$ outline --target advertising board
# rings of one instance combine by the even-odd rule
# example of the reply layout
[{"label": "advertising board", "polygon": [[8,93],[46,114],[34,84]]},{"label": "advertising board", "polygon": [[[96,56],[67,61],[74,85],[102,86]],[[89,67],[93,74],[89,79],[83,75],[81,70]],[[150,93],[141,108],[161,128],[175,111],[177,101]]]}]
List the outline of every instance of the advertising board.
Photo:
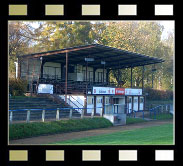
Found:
[{"label": "advertising board", "polygon": [[38,89],[38,95],[40,93],[53,94],[53,85],[49,84],[39,84]]}]

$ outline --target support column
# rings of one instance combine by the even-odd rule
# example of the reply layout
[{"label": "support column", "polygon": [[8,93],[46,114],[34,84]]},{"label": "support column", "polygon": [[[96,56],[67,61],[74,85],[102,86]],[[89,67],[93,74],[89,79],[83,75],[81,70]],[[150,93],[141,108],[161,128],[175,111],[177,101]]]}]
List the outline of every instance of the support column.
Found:
[{"label": "support column", "polygon": [[18,63],[18,75],[17,73],[19,80],[21,77],[21,59],[19,58],[17,59]]},{"label": "support column", "polygon": [[103,86],[104,84],[104,75],[105,69],[105,65],[104,63],[103,70]]},{"label": "support column", "polygon": [[43,67],[46,62],[46,61],[43,60],[41,64],[41,78],[43,78]]},{"label": "support column", "polygon": [[102,114],[102,118],[105,112],[105,96],[103,96],[103,103]]},{"label": "support column", "polygon": [[133,81],[133,79],[132,81],[133,77],[133,68],[131,66],[131,87],[132,89]]},{"label": "support column", "polygon": [[[85,105],[86,107],[84,108],[87,108],[87,100],[88,86],[88,82],[87,78],[88,72],[88,62],[85,63],[87,63],[86,66],[86,87],[85,91],[86,95]],[[87,109],[84,110],[87,112]]]},{"label": "support column", "polygon": [[68,52],[66,52],[66,66],[65,79],[65,103],[67,103],[67,88],[68,74]]},{"label": "support column", "polygon": [[143,65],[142,74],[142,93],[143,95],[144,87],[144,67]]},{"label": "support column", "polygon": [[96,115],[96,96],[94,96],[94,115]]},{"label": "support column", "polygon": [[119,68],[117,73],[118,73],[117,79],[118,83],[118,88],[119,86],[119,72],[120,74],[119,70]]},{"label": "support column", "polygon": [[96,68],[93,68],[93,82],[95,82],[95,76]]},{"label": "support column", "polygon": [[109,80],[109,74],[110,70],[108,69],[107,68],[106,77],[106,81],[108,84]]}]

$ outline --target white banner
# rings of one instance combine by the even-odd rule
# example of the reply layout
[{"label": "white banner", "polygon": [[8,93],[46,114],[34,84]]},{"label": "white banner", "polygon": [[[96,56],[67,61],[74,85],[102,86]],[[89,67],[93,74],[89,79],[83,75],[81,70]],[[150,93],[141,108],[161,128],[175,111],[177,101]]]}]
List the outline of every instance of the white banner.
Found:
[{"label": "white banner", "polygon": [[105,87],[93,87],[93,94],[115,94],[115,88]]},{"label": "white banner", "polygon": [[137,89],[125,88],[125,95],[142,95],[142,89]]},{"label": "white banner", "polygon": [[53,94],[53,85],[49,84],[39,84],[38,89],[38,93],[44,93]]}]

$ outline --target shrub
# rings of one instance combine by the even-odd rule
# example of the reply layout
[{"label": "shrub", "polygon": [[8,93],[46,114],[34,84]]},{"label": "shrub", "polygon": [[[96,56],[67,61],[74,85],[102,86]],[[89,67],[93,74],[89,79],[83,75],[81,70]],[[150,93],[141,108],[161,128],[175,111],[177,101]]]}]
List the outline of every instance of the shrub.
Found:
[{"label": "shrub", "polygon": [[104,118],[85,118],[83,119],[75,119],[55,121],[47,122],[38,122],[26,123],[22,123],[10,124],[9,127],[9,138],[10,140],[15,139],[19,139],[29,137],[44,135],[52,134],[69,132],[76,131],[88,130],[91,129],[104,128],[112,126],[112,123],[108,120]]},{"label": "shrub", "polygon": [[173,91],[167,90],[160,90],[148,88],[143,89],[145,90],[145,93],[148,93],[147,99],[150,100],[173,100]]},{"label": "shrub", "polygon": [[9,93],[13,96],[20,96],[24,94],[26,92],[28,83],[26,80],[18,79],[14,79],[10,78],[9,81]]}]

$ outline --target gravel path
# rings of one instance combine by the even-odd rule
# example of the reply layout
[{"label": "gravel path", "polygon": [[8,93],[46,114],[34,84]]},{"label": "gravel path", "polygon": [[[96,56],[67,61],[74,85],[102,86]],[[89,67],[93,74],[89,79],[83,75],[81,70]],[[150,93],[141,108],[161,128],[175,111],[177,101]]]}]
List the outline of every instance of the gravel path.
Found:
[{"label": "gravel path", "polygon": [[74,139],[86,137],[99,135],[104,134],[113,133],[113,132],[129,130],[138,129],[152,126],[156,126],[164,124],[173,123],[173,120],[165,120],[159,121],[153,120],[155,121],[150,121],[141,123],[131,124],[123,126],[115,126],[107,128],[97,129],[90,130],[84,131],[74,132],[58,134],[48,135],[44,136],[40,136],[29,138],[23,139],[13,140],[9,142],[9,145],[43,145],[48,144],[54,142],[63,141],[71,139]]}]

